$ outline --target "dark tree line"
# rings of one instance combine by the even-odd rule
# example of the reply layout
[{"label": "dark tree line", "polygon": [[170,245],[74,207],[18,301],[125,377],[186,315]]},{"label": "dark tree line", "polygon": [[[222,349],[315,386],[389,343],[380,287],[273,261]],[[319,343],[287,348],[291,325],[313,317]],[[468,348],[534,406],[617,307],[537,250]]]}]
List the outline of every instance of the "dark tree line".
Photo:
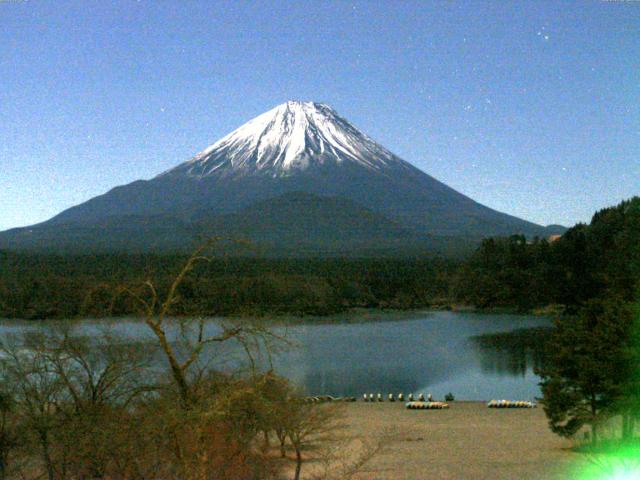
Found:
[{"label": "dark tree line", "polygon": [[[355,308],[391,308],[404,309],[447,306],[463,304],[483,309],[507,308],[525,312],[554,304],[574,314],[589,299],[613,294],[627,301],[633,301],[637,286],[640,236],[639,197],[597,212],[589,225],[578,223],[557,240],[537,239],[529,240],[522,236],[486,239],[468,259],[407,258],[365,259],[342,258],[272,259],[251,257],[217,258],[196,267],[180,288],[181,301],[172,313],[178,315],[259,315],[266,314],[327,315]],[[0,318],[70,318],[89,315],[126,315],[135,313],[134,305],[121,301],[101,311],[94,306],[108,304],[104,291],[119,284],[153,279],[160,292],[165,291],[187,257],[181,254],[112,254],[56,255],[0,252]]]},{"label": "dark tree line", "polygon": [[522,311],[554,304],[564,306],[569,313],[575,313],[580,307],[593,298],[617,296],[624,302],[633,302],[638,290],[640,247],[640,198],[637,197],[613,207],[604,209],[596,213],[589,225],[579,224],[571,228],[557,240],[537,239],[529,241],[522,236],[486,239],[470,259],[461,266],[453,283],[452,296],[458,301],[483,308],[506,307],[515,307]]},{"label": "dark tree line", "polygon": [[[295,259],[213,258],[210,262],[199,264],[179,288],[180,302],[171,310],[174,315],[257,315],[273,314],[327,315],[355,308],[415,308],[446,304],[449,299],[449,282],[457,265],[453,261],[428,259]],[[130,299],[121,298],[112,306],[109,294],[117,285],[153,279],[160,293],[166,292],[174,276],[186,259],[185,255],[140,255],[114,254],[63,256],[0,252],[0,318],[42,319],[135,314],[137,309]]]}]

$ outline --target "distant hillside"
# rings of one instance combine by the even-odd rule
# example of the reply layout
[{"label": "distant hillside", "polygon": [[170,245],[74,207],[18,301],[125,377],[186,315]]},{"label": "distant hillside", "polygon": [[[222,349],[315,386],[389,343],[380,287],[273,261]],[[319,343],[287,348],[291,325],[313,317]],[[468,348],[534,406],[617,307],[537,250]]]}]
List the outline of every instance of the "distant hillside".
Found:
[{"label": "distant hillside", "polygon": [[433,255],[460,256],[471,252],[481,238],[441,237],[421,235],[347,199],[338,197],[326,197],[299,192],[291,192],[272,199],[257,202],[233,214],[213,215],[204,210],[197,212],[190,223],[171,216],[141,216],[107,217],[93,224],[69,223],[57,225],[43,224],[34,228],[11,229],[0,238],[0,248],[58,252],[65,253],[84,252],[188,252],[205,239],[212,236],[248,242],[244,245],[226,242],[226,252],[244,255],[288,256],[382,256]]}]

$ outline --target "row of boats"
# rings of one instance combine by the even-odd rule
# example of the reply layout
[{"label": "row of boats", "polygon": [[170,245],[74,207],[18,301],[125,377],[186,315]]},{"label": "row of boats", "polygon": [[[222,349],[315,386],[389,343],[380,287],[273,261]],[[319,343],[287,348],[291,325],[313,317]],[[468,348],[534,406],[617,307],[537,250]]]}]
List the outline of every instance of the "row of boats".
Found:
[{"label": "row of boats", "polygon": [[[364,393],[362,398],[364,402],[381,402],[385,401],[385,397],[379,392],[375,397],[373,393],[368,394]],[[406,400],[409,402],[418,401],[423,402],[427,401],[429,402],[433,402],[433,398],[431,394],[430,394],[425,398],[424,394],[419,394],[418,399],[414,398],[413,392],[407,395]],[[388,402],[393,402],[397,401],[401,402],[405,401],[405,397],[403,393],[399,393],[397,397],[390,393],[389,393],[386,398]]]},{"label": "row of boats", "polygon": [[523,401],[501,400],[492,400],[487,403],[487,408],[536,408],[536,404],[530,401]]},{"label": "row of boats", "polygon": [[[449,408],[449,403],[434,401],[431,394],[425,395],[420,393],[416,399],[411,392],[406,398],[406,408],[411,409],[444,409]],[[536,408],[536,404],[530,401],[508,400],[492,400],[487,403],[487,408]],[[335,397],[328,395],[307,397],[303,400],[308,403],[343,402],[356,402],[356,397]],[[362,398],[364,402],[371,402],[373,403],[386,401],[381,392],[375,395],[371,393],[369,394],[363,394]],[[405,402],[405,395],[401,393],[396,396],[388,394],[385,399],[390,402]]]},{"label": "row of boats", "polygon": [[411,402],[407,402],[405,406],[408,409],[433,410],[431,409],[447,409],[450,407],[447,403],[435,401],[428,402],[422,401],[413,401]]}]

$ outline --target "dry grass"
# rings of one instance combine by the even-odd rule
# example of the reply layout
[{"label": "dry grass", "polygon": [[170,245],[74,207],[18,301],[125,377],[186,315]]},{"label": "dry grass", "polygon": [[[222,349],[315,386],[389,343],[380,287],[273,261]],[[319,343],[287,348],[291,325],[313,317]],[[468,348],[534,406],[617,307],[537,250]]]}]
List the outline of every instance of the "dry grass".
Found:
[{"label": "dry grass", "polygon": [[480,479],[556,480],[568,478],[568,468],[575,462],[583,461],[580,456],[567,450],[571,444],[550,432],[542,409],[489,409],[481,402],[452,402],[450,410],[406,410],[402,403],[382,403],[372,404],[359,402],[345,406],[343,420],[345,427],[342,434],[349,438],[363,438],[374,442],[381,435],[387,436],[381,451],[363,466],[354,479],[432,479],[436,480],[457,479]]}]

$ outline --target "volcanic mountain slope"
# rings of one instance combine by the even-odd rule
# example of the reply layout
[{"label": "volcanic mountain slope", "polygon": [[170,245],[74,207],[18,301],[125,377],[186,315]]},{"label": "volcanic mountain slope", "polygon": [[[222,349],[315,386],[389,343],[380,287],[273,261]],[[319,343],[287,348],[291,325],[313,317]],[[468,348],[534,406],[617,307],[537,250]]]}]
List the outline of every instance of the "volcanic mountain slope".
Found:
[{"label": "volcanic mountain slope", "polygon": [[[73,247],[108,249],[127,249],[127,237],[136,241],[130,246],[138,249],[188,246],[186,239],[208,227],[212,234],[238,233],[253,211],[264,211],[270,201],[275,202],[269,210],[270,223],[261,222],[264,228],[253,229],[253,239],[258,241],[286,233],[276,227],[297,218],[296,225],[305,224],[305,220],[317,219],[318,209],[311,208],[310,197],[322,205],[322,215],[344,218],[346,212],[358,228],[348,228],[345,222],[338,221],[333,231],[333,244],[354,243],[356,236],[371,240],[372,229],[381,234],[374,238],[382,242],[383,237],[397,248],[403,239],[412,243],[436,236],[475,238],[516,233],[545,236],[552,233],[543,227],[485,207],[440,182],[396,156],[360,131],[327,105],[308,102],[287,102],[255,118],[201,152],[190,160],[147,181],[138,181],[119,187],[63,212],[44,223],[24,229],[16,229],[0,234],[0,245],[22,248]],[[308,245],[315,245],[321,236],[318,230],[293,228]],[[310,195],[298,208],[291,210],[291,199],[300,194]],[[99,232],[99,243],[91,241],[95,232]]]}]

